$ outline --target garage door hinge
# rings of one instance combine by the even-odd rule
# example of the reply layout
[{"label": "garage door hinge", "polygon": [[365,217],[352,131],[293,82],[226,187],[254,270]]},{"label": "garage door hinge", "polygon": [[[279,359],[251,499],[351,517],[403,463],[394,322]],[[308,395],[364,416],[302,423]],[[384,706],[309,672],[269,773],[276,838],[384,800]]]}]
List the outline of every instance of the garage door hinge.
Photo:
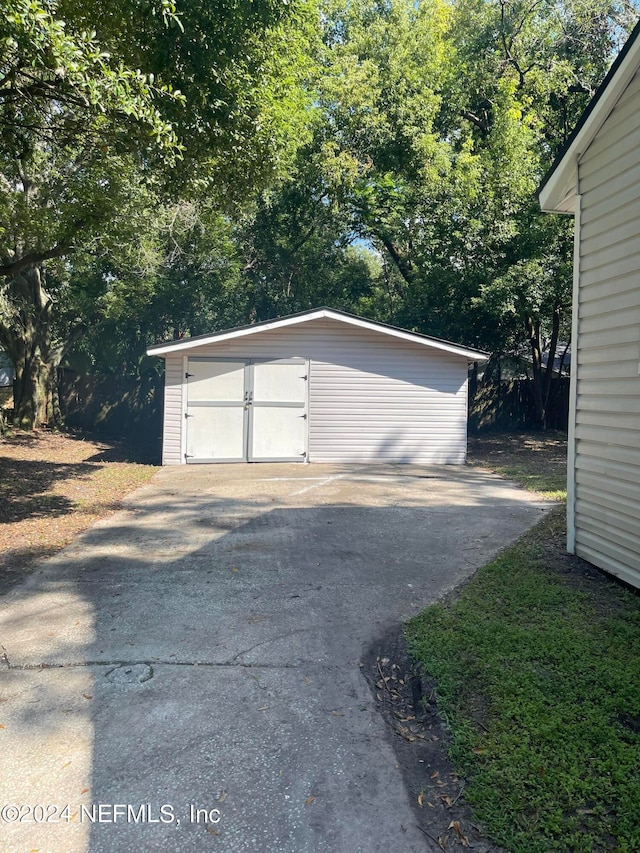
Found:
[{"label": "garage door hinge", "polygon": [[185,372],[185,377],[186,379],[190,378],[194,376],[195,375],[188,372]]},{"label": "garage door hinge", "polygon": [[186,412],[185,411],[184,416],[185,418],[189,418],[195,416],[191,414],[190,414]]},{"label": "garage door hinge", "polygon": [[194,458],[194,456],[193,454],[189,454],[185,453],[184,455],[185,459],[192,458]]}]

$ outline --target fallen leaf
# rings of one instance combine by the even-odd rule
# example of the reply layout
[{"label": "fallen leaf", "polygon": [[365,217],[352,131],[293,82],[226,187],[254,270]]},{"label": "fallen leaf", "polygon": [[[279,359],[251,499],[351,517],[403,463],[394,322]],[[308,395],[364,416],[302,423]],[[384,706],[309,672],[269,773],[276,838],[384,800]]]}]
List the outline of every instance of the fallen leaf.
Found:
[{"label": "fallen leaf", "polygon": [[307,675],[304,680],[305,680],[305,683],[307,686],[311,684],[311,680]]},{"label": "fallen leaf", "polygon": [[418,805],[422,808],[424,803],[424,794],[422,793],[420,793],[417,798]]},{"label": "fallen leaf", "polygon": [[226,800],[227,796],[227,793],[225,789],[222,789],[219,793],[217,797],[217,802],[222,803]]},{"label": "fallen leaf", "polygon": [[432,773],[430,778],[435,779],[433,778],[437,778],[440,774],[439,775],[439,771],[436,770],[434,773]]},{"label": "fallen leaf", "polygon": [[461,828],[459,821],[455,820],[450,823],[448,828],[453,828],[455,832],[463,846],[468,846],[468,838],[464,834]]},{"label": "fallen leaf", "polygon": [[4,729],[6,728],[5,725],[1,724],[0,725],[0,729]]},{"label": "fallen leaf", "polygon": [[220,834],[218,830],[212,827],[207,827],[206,830],[209,834],[216,836]]},{"label": "fallen leaf", "polygon": [[341,717],[345,715],[344,714],[336,710],[332,710],[331,713],[332,715]]},{"label": "fallen leaf", "polygon": [[93,699],[93,696],[89,694],[85,693],[82,694],[82,695],[86,700],[90,700]]},{"label": "fallen leaf", "polygon": [[63,770],[64,769],[70,766],[72,762],[70,761],[69,761],[62,765]]},{"label": "fallen leaf", "polygon": [[87,793],[90,789],[87,787],[86,787],[82,789],[80,793],[81,795]]},{"label": "fallen leaf", "polygon": [[268,710],[270,706],[264,706],[257,709],[259,711],[264,711]]},{"label": "fallen leaf", "polygon": [[236,567],[233,567],[231,570],[232,572],[236,573],[240,570]]},{"label": "fallen leaf", "polygon": [[309,805],[313,803],[315,801],[315,797],[312,795],[310,795],[305,801],[305,805]]},{"label": "fallen leaf", "polygon": [[472,749],[472,753],[479,755],[485,754],[487,752],[486,748],[477,747]]},{"label": "fallen leaf", "polygon": [[450,808],[453,802],[451,797],[444,795],[441,798],[445,804]]}]

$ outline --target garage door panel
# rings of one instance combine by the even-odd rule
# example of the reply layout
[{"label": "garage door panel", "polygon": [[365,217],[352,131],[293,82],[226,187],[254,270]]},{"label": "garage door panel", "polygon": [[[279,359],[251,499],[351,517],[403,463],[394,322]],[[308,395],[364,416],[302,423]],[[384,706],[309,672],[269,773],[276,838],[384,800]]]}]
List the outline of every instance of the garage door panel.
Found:
[{"label": "garage door panel", "polygon": [[244,406],[192,406],[187,413],[187,462],[204,461],[242,461],[245,457],[244,416]]},{"label": "garage door panel", "polygon": [[254,363],[253,368],[253,398],[255,402],[292,402],[304,403],[306,396],[306,371],[304,362],[292,363],[274,361],[266,363]]},{"label": "garage door panel", "polygon": [[299,461],[305,458],[305,445],[306,419],[304,406],[271,406],[259,405],[253,407],[252,418],[249,461]]},{"label": "garage door panel", "polygon": [[230,402],[243,400],[245,389],[245,361],[225,361],[190,359],[188,365],[188,403],[210,401]]},{"label": "garage door panel", "polygon": [[188,359],[186,462],[208,462],[280,460],[304,460],[306,447],[306,423],[307,373],[305,361],[287,359],[252,363],[250,359],[216,359],[203,357]]}]

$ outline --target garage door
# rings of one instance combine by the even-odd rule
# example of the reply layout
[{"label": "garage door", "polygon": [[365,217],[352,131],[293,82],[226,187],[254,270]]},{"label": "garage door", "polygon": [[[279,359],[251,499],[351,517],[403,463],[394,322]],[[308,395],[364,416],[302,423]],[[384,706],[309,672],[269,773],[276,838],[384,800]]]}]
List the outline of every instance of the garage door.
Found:
[{"label": "garage door", "polygon": [[186,377],[187,387],[186,426],[186,462],[283,461],[305,461],[307,446],[307,395],[308,371],[305,359],[251,360],[228,360],[202,357],[189,359]]}]

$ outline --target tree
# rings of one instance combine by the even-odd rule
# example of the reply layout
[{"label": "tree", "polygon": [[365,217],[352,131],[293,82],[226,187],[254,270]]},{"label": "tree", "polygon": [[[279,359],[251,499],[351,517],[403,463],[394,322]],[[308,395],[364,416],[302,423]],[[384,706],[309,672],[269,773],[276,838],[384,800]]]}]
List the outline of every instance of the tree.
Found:
[{"label": "tree", "polygon": [[[509,349],[530,359],[533,394],[539,426],[546,427],[546,408],[551,395],[555,356],[559,342],[569,345],[572,283],[572,223],[564,217],[549,217],[541,214],[534,194],[540,180],[574,126],[638,16],[633,5],[593,0],[552,5],[535,2],[463,2],[457,5],[450,32],[456,48],[444,102],[448,105],[442,119],[443,127],[458,127],[470,139],[483,171],[487,206],[480,218],[485,224],[482,245],[487,261],[473,301],[495,327],[503,329],[502,345],[511,338]],[[464,71],[467,85],[460,87],[459,78]]]},{"label": "tree", "polygon": [[325,75],[321,81],[321,103],[326,112],[327,178],[334,196],[351,209],[357,230],[394,264],[400,276],[394,316],[399,324],[499,353],[509,349],[529,351],[539,424],[544,425],[552,368],[545,373],[543,348],[550,347],[548,364],[567,325],[571,298],[571,226],[565,219],[541,216],[534,195],[540,180],[610,64],[621,39],[637,17],[633,8],[599,0],[572,0],[556,5],[516,0],[463,0],[450,7],[434,2],[360,0],[342,7],[331,6],[325,33]]},{"label": "tree", "polygon": [[[255,0],[249,9],[238,0],[217,4],[186,0],[179,13],[169,0],[122,0],[109,6],[108,14],[96,3],[81,4],[71,0],[1,0],[3,26],[0,32],[0,208],[4,225],[0,234],[0,342],[16,365],[15,412],[16,422],[29,428],[49,418],[56,366],[87,324],[81,314],[73,322],[74,306],[63,301],[70,295],[70,258],[81,249],[97,255],[133,239],[127,223],[141,211],[154,216],[167,197],[214,185],[221,206],[255,185],[285,172],[299,139],[304,138],[303,51],[311,32],[306,2],[283,4],[270,0]],[[292,55],[279,49],[286,40],[294,44]],[[275,75],[286,73],[288,91]]]}]

